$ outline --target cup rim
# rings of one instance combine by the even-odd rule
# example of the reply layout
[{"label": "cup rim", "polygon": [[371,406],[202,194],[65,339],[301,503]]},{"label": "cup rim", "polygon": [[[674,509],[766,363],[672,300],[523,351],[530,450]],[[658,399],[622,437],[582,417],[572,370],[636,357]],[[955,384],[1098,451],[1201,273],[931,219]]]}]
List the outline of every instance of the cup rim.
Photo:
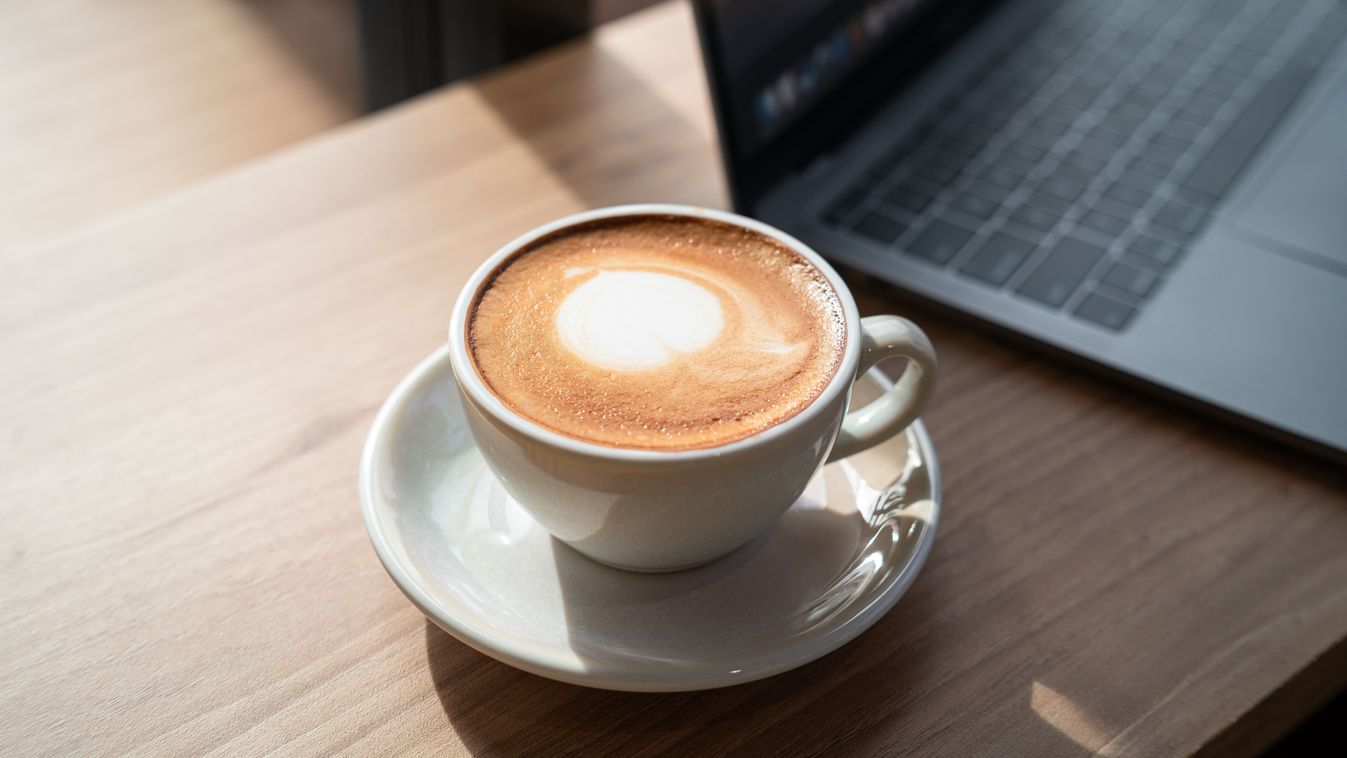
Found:
[{"label": "cup rim", "polygon": [[[731,212],[678,204],[644,203],[612,206],[570,214],[540,226],[508,242],[480,264],[461,289],[454,306],[449,332],[450,363],[460,388],[476,406],[516,432],[548,446],[584,456],[624,462],[657,463],[685,463],[716,458],[755,448],[787,435],[806,424],[851,388],[860,359],[859,315],[854,299],[840,276],[819,254],[797,239],[762,222]],[[548,429],[513,410],[487,388],[467,353],[466,322],[470,306],[485,279],[518,250],[547,235],[574,226],[603,219],[646,215],[669,215],[712,220],[746,228],[780,242],[813,264],[824,276],[841,302],[845,324],[845,343],[841,364],[821,393],[809,405],[790,418],[752,435],[716,446],[684,450],[658,450],[616,447],[577,439]]]}]

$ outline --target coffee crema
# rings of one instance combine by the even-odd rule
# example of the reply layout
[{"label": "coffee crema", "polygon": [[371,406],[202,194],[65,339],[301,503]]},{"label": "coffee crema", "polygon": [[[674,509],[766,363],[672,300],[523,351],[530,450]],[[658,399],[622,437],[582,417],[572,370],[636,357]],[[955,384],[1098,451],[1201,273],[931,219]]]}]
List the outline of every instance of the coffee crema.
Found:
[{"label": "coffee crema", "polygon": [[482,283],[467,316],[466,345],[478,373],[493,394],[518,414],[565,436],[609,446],[663,450],[687,450],[725,444],[761,432],[797,414],[816,399],[836,373],[845,351],[845,317],[839,297],[821,272],[802,256],[767,236],[726,223],[675,216],[648,215],[596,221],[562,230],[530,244],[506,260]]}]

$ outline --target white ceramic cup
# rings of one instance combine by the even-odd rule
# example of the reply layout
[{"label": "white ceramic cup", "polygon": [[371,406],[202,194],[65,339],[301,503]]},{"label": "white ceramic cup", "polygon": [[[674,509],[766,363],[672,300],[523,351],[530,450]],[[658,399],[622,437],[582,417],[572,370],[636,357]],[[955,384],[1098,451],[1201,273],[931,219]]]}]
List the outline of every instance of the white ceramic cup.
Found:
[{"label": "white ceramic cup", "polygon": [[[451,362],[469,427],[486,462],[508,492],[553,536],[594,560],[620,568],[642,571],[667,571],[695,566],[725,555],[768,529],[796,500],[823,463],[852,455],[898,434],[916,418],[935,389],[937,359],[928,339],[916,325],[895,315],[859,317],[854,300],[836,272],[805,244],[761,222],[726,212],[676,205],[648,204],[606,208],[575,214],[542,226],[510,242],[485,261],[469,279],[455,305],[449,336]],[[542,237],[568,227],[600,219],[651,214],[671,215],[713,220],[743,227],[780,241],[815,265],[834,289],[845,313],[846,333],[843,361],[824,391],[800,413],[755,435],[716,447],[678,451],[615,448],[574,439],[542,427],[509,408],[487,388],[471,360],[466,342],[466,323],[473,298],[488,276],[515,252]],[[891,357],[907,358],[907,367],[889,392],[862,408],[848,409],[853,382],[878,362]]]}]

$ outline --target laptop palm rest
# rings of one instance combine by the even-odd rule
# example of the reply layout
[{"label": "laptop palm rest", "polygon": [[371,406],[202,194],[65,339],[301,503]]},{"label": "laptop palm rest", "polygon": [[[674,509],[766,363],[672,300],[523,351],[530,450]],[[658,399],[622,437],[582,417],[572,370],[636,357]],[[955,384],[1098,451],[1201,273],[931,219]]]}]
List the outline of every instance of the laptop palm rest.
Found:
[{"label": "laptop palm rest", "polygon": [[1331,96],[1322,100],[1323,106],[1310,122],[1297,129],[1299,137],[1284,154],[1275,156],[1276,166],[1255,191],[1251,201],[1239,214],[1236,223],[1238,229],[1275,244],[1268,247],[1310,264],[1347,276],[1347,195],[1347,173],[1341,169],[1347,165],[1347,141],[1341,137],[1347,133],[1347,77],[1340,77]]}]

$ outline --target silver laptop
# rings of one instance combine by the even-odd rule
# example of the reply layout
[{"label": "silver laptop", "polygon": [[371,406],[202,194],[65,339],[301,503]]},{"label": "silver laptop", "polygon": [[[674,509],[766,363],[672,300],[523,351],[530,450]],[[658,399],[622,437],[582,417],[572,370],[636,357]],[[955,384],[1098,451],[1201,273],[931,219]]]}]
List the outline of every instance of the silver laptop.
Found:
[{"label": "silver laptop", "polygon": [[1347,44],[1347,3],[1309,0],[699,0],[694,3],[735,207],[800,237],[831,259],[998,328],[1316,451],[1347,460]]}]

